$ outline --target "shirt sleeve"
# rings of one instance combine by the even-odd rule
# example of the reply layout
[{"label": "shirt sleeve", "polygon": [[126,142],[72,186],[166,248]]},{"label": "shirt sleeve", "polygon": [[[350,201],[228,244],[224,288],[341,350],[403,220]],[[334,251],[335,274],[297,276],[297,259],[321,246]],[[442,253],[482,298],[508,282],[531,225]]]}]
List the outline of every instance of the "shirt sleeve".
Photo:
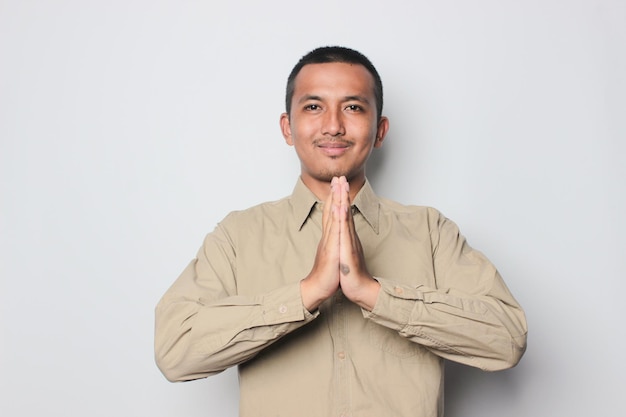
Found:
[{"label": "shirt sleeve", "polygon": [[219,224],[215,231],[207,236],[196,258],[192,261],[162,298],[155,310],[155,353],[157,365],[169,381],[182,381],[206,377],[248,360],[284,335],[299,328],[314,319],[320,313],[310,314],[302,304],[299,282],[285,285],[262,294],[247,296],[237,294],[236,275],[234,258],[235,252],[225,231]]},{"label": "shirt sleeve", "polygon": [[422,345],[441,357],[483,369],[493,371],[513,367],[518,363],[526,348],[527,324],[523,310],[510,293],[496,268],[479,252],[471,248],[460,234],[456,225],[440,214],[431,228],[431,238],[433,250],[433,262],[437,287],[413,286],[398,283],[386,278],[376,278],[382,286],[376,304],[371,312],[363,310],[364,316],[379,324],[395,330],[402,336]]}]

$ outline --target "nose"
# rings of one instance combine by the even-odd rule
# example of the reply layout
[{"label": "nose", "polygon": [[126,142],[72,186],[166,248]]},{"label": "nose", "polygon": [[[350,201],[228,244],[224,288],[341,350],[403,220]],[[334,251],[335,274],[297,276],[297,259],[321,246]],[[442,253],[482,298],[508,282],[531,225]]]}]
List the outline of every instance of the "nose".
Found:
[{"label": "nose", "polygon": [[338,109],[331,109],[333,110],[328,110],[324,113],[322,129],[322,133],[325,135],[333,136],[341,136],[345,134],[345,129],[342,112]]}]

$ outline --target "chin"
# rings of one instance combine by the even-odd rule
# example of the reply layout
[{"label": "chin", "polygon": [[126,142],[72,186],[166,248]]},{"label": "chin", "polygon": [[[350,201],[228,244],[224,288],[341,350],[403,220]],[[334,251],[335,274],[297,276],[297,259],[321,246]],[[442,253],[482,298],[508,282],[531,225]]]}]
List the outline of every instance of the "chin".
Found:
[{"label": "chin", "polygon": [[348,181],[350,181],[353,177],[353,175],[349,172],[348,172],[341,170],[328,170],[323,172],[322,172],[317,175],[317,179],[321,181],[327,182],[331,182],[333,177],[338,177],[345,176]]}]

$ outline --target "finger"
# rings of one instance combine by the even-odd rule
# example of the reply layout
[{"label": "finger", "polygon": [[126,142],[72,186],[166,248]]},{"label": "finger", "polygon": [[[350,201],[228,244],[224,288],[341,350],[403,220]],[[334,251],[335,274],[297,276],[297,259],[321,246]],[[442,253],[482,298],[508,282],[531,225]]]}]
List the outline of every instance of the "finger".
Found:
[{"label": "finger", "polygon": [[329,223],[332,217],[332,209],[334,197],[334,188],[336,188],[338,182],[338,178],[335,177],[331,180],[329,193],[323,206],[322,227],[323,232],[328,230]]},{"label": "finger", "polygon": [[360,240],[356,231],[356,228],[353,216],[353,212],[351,209],[351,203],[349,199],[349,185],[346,181],[347,190],[346,188],[346,197],[348,200],[348,205],[349,209],[347,213],[348,222],[347,222],[350,234],[351,241],[354,251],[360,256],[362,256],[362,248]]},{"label": "finger", "polygon": [[353,236],[351,224],[353,222],[350,210],[349,191],[349,185],[344,176],[339,179],[339,185],[341,189],[340,199],[341,197],[341,217],[340,240],[340,271],[343,276],[347,276],[352,272],[357,264],[354,258],[355,256],[353,240]]},{"label": "finger", "polygon": [[340,184],[342,187],[342,196],[341,205],[345,212],[345,218],[346,228],[344,233],[349,233],[346,235],[350,240],[350,244],[353,245],[353,242],[356,236],[354,221],[352,214],[350,198],[349,193],[349,184],[345,178],[346,177],[342,177],[343,180],[340,179]]},{"label": "finger", "polygon": [[345,178],[339,181],[342,187],[342,208],[346,207],[342,211],[343,217],[340,234],[340,269],[345,276],[349,272],[356,272],[360,271],[365,267],[364,262],[364,256],[360,240],[357,233],[351,208],[349,194],[349,185]]},{"label": "finger", "polygon": [[335,254],[335,260],[338,262],[340,240],[340,231],[341,221],[339,201],[341,196],[340,192],[341,188],[339,185],[339,178],[334,177],[331,183],[331,191],[327,203],[328,217],[324,228],[322,241],[328,245],[328,249],[330,252]]},{"label": "finger", "polygon": [[338,179],[338,183],[340,190],[340,204],[342,208],[345,212],[348,212],[350,206],[349,195],[349,185],[344,175]]}]

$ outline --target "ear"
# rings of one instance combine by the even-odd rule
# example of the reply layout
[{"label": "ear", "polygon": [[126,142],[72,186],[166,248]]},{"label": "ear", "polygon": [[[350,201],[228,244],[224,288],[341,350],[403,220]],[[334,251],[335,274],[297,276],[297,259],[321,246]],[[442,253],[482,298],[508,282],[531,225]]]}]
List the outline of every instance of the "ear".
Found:
[{"label": "ear", "polygon": [[287,113],[282,113],[280,117],[280,125],[281,131],[286,142],[289,146],[293,146],[293,143],[290,123],[289,116]]},{"label": "ear", "polygon": [[379,120],[378,124],[376,138],[374,144],[374,148],[378,148],[381,147],[389,129],[389,121],[387,117],[383,116]]}]

